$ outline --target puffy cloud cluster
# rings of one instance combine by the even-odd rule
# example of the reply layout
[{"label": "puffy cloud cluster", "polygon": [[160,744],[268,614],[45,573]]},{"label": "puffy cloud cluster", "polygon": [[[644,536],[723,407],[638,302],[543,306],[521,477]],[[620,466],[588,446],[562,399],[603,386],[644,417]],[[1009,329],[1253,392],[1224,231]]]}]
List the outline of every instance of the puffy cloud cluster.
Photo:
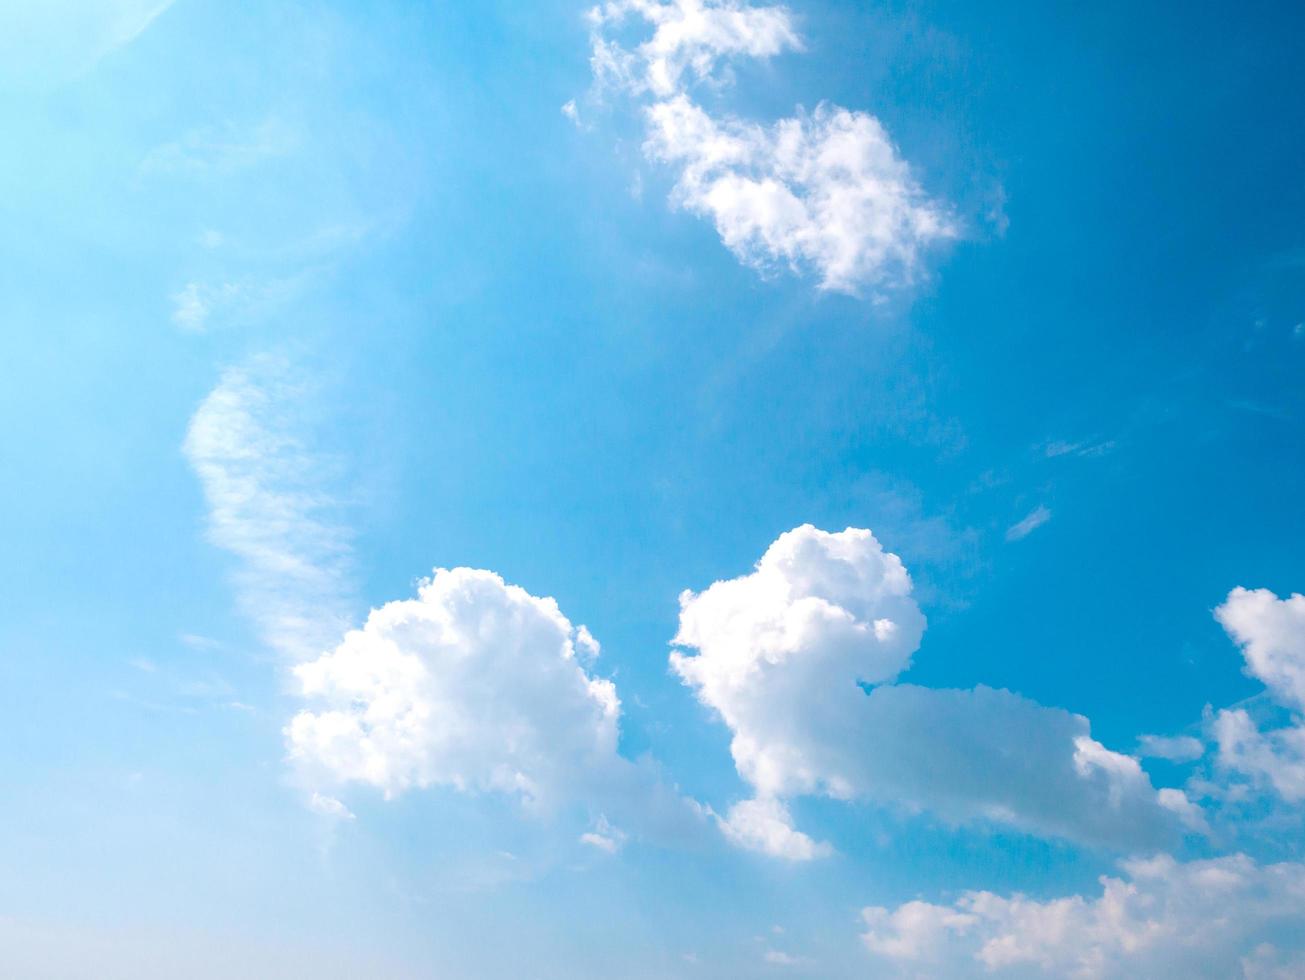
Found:
[{"label": "puffy cloud cluster", "polygon": [[993,820],[1035,833],[1124,848],[1161,846],[1182,826],[1200,830],[1203,815],[1180,790],[1156,790],[1135,758],[1111,751],[1092,739],[1086,718],[997,689],[948,690],[893,683],[918,647],[926,624],[911,594],[912,582],[898,557],[885,551],[868,530],[850,529],[834,534],[805,525],[778,537],[751,573],[681,597],[680,628],[674,644],[697,652],[673,651],[671,669],[729,726],[735,767],[756,792],[756,799],[739,804],[722,821],[726,834],[737,843],[783,857],[803,860],[828,851],[793,828],[781,800],[813,794],[928,810],[949,821]]},{"label": "puffy cloud cluster", "polygon": [[1235,588],[1215,611],[1216,618],[1242,649],[1248,674],[1263,682],[1270,697],[1293,715],[1290,725],[1263,731],[1245,708],[1219,710],[1210,726],[1218,747],[1217,764],[1225,770],[1247,777],[1254,784],[1268,786],[1289,803],[1305,801],[1305,723],[1300,716],[1305,709],[1305,596],[1297,594],[1282,600],[1269,591]]},{"label": "puffy cloud cluster", "polygon": [[620,703],[614,683],[591,672],[600,646],[584,626],[573,626],[553,599],[536,597],[488,570],[438,569],[420,584],[415,598],[393,601],[371,611],[363,627],[348,632],[334,649],[293,669],[301,695],[312,704],[294,716],[284,730],[291,762],[319,797],[347,817],[348,809],[320,791],[350,784],[371,786],[389,799],[410,790],[436,787],[511,798],[536,815],[557,816],[577,809],[588,813],[589,828],[578,841],[603,852],[614,853],[632,836],[669,842],[690,840],[702,832],[704,811],[668,784],[651,760],[629,761],[618,750]]},{"label": "puffy cloud cluster", "polygon": [[619,702],[613,683],[587,673],[581,658],[597,652],[587,629],[573,627],[552,599],[535,597],[488,571],[441,568],[419,586],[417,598],[391,602],[371,612],[363,628],[349,632],[336,649],[294,670],[304,696],[321,704],[320,709],[300,711],[286,729],[291,755],[299,764],[336,780],[367,783],[392,796],[409,788],[442,785],[470,791],[493,791],[518,796],[528,805],[549,806],[573,797],[582,787],[607,778],[622,763],[617,753]]},{"label": "puffy cloud cluster", "polygon": [[716,583],[698,595],[687,590],[681,596],[680,624],[674,645],[698,649],[698,654],[671,653],[671,669],[720,715],[734,734],[731,748],[740,773],[765,797],[824,791],[842,799],[854,795],[857,762],[844,753],[859,754],[862,748],[837,746],[838,736],[854,728],[867,698],[860,684],[877,684],[894,679],[909,662],[923,635],[925,620],[911,596],[911,579],[897,556],[885,552],[869,530],[851,529],[834,535],[806,525],[782,535],[768,549],[751,574]]},{"label": "puffy cloud cluster", "polygon": [[1305,968],[1305,865],[1298,863],[1259,865],[1243,854],[1215,859],[1183,863],[1166,856],[1124,861],[1121,877],[1102,877],[1102,893],[1093,899],[1076,896],[1040,901],[1017,894],[1005,898],[987,891],[967,892],[949,906],[912,900],[894,909],[874,907],[863,910],[864,942],[872,954],[903,977],[1063,977],[1102,978],[1165,977],[1247,978],[1300,976]]},{"label": "puffy cloud cluster", "polygon": [[910,284],[918,278],[923,251],[930,243],[955,235],[953,221],[926,196],[878,120],[867,114],[826,105],[766,127],[733,119],[716,120],[682,94],[648,109],[649,133],[645,148],[652,157],[680,168],[673,200],[688,210],[712,218],[724,244],[746,264],[764,269],[776,263],[817,272],[823,288],[847,293]]},{"label": "puffy cloud cluster", "polygon": [[[927,196],[878,120],[871,115],[825,104],[768,126],[710,114],[689,96],[691,84],[720,80],[731,59],[768,57],[801,46],[789,12],[780,6],[755,7],[730,0],[625,0],[596,7],[591,13],[594,74],[599,87],[615,87],[648,99],[646,155],[678,169],[672,202],[712,220],[724,244],[744,263],[765,270],[776,266],[815,273],[822,288],[855,295],[867,290],[878,296],[917,281],[927,249],[958,236],[958,226],[945,208]],[[609,33],[633,16],[652,27],[652,37],[630,49],[610,38]]]},{"label": "puffy cloud cluster", "polygon": [[[699,82],[708,80],[723,60],[739,56],[765,58],[802,46],[787,10],[779,6],[755,7],[732,0],[618,0],[599,5],[590,11],[593,50],[590,61],[597,81],[639,94],[650,93],[658,97],[670,97],[682,89],[686,73]],[[653,36],[630,51],[605,36],[607,31],[620,26],[633,16],[653,26]]]}]

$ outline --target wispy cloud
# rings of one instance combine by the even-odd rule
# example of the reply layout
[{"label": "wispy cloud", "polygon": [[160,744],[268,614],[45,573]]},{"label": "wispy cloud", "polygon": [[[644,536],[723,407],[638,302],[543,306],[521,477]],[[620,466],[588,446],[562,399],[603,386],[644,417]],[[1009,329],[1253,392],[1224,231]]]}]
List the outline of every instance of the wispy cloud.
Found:
[{"label": "wispy cloud", "polygon": [[155,21],[161,15],[173,5],[174,0],[130,0],[130,2],[115,4],[110,29],[106,32],[104,44],[97,55],[97,60],[114,50],[129,44],[145,32]]},{"label": "wispy cloud", "polygon": [[100,0],[92,3],[85,0],[8,0],[0,5],[0,81],[38,87],[70,81],[86,75],[108,56],[130,45],[173,5],[173,0]]},{"label": "wispy cloud", "polygon": [[172,322],[184,333],[201,334],[218,327],[247,323],[267,316],[295,296],[312,273],[306,271],[296,276],[258,281],[251,279],[213,283],[189,281],[172,296],[173,309]]},{"label": "wispy cloud", "polygon": [[1040,505],[1025,517],[1007,529],[1005,537],[1008,542],[1018,541],[1023,539],[1048,522],[1052,518],[1052,513],[1045,505]]},{"label": "wispy cloud", "polygon": [[1052,440],[1043,447],[1044,455],[1048,458],[1054,458],[1068,456],[1091,458],[1105,455],[1112,451],[1116,445],[1114,440],[1071,442],[1063,440]]},{"label": "wispy cloud", "polygon": [[198,175],[209,173],[229,173],[245,169],[268,159],[288,155],[300,145],[300,134],[282,119],[269,117],[254,125],[250,126],[230,122],[193,128],[176,139],[159,145],[148,152],[140,162],[140,171],[145,174],[161,175],[174,174]]},{"label": "wispy cloud", "polygon": [[236,556],[240,564],[234,576],[240,605],[256,624],[266,644],[294,661],[305,660],[334,644],[346,625],[352,556],[350,534],[340,518],[341,504],[322,488],[331,484],[329,461],[310,447],[305,418],[312,388],[280,358],[265,355],[227,371],[193,416],[183,450],[201,482],[209,506],[208,533],[211,542]]}]

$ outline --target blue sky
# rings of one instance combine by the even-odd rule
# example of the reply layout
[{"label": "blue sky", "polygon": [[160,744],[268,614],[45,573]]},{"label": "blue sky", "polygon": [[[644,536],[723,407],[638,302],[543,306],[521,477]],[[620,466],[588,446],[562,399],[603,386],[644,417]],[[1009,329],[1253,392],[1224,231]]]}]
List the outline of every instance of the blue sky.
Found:
[{"label": "blue sky", "polygon": [[1305,568],[1305,288],[1301,12],[1289,4],[1188,7],[664,0],[463,4],[70,0],[0,10],[0,530],[0,661],[9,736],[0,742],[0,972],[8,976],[629,977],[1299,976],[1305,969]]}]

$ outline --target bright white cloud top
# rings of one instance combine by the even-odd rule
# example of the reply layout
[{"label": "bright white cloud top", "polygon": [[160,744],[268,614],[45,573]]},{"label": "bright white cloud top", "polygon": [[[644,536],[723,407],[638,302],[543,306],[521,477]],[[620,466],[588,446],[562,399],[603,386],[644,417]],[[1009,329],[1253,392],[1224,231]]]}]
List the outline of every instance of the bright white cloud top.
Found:
[{"label": "bright white cloud top", "polygon": [[1245,658],[1247,674],[1263,682],[1271,699],[1292,713],[1289,725],[1264,731],[1245,708],[1222,709],[1214,717],[1212,728],[1218,747],[1218,763],[1224,770],[1248,777],[1253,784],[1270,787],[1287,802],[1297,803],[1305,799],[1305,688],[1305,596],[1296,593],[1284,600],[1265,589],[1249,590],[1238,587],[1214,613],[1231,638],[1239,644]]},{"label": "bright white cloud top", "polygon": [[1135,758],[1112,751],[1091,738],[1087,718],[997,689],[942,690],[892,683],[918,648],[926,624],[911,594],[912,581],[898,557],[885,551],[869,530],[850,529],[834,534],[805,525],[778,537],[751,573],[683,596],[677,646],[698,651],[671,653],[671,668],[731,730],[731,752],[740,775],[754,788],[758,798],[737,805],[723,821],[724,832],[736,843],[789,859],[807,859],[829,852],[792,827],[782,800],[808,794],[930,811],[948,822],[994,821],[1034,833],[1124,849],[1158,846],[1175,839],[1181,828],[1201,829],[1205,822],[1199,809],[1178,789],[1156,790]]},{"label": "bright white cloud top", "polygon": [[553,599],[534,596],[487,570],[439,569],[419,584],[416,598],[392,601],[371,612],[362,628],[350,631],[335,649],[293,670],[300,694],[310,702],[284,729],[291,761],[313,786],[336,788],[350,784],[369,786],[391,799],[407,791],[441,787],[460,792],[506,796],[538,816],[556,815],[572,806],[587,810],[594,824],[579,840],[608,854],[619,849],[630,834],[664,838],[698,834],[702,810],[664,784],[652,764],[630,762],[618,753],[620,702],[614,683],[591,672],[600,647],[585,627],[572,625]]},{"label": "bright white cloud top", "polygon": [[1215,613],[1217,619],[1243,650],[1247,673],[1264,683],[1275,700],[1294,711],[1305,711],[1305,596],[1296,593],[1287,599],[1280,599],[1267,589],[1250,590],[1236,587]]},{"label": "bright white cloud top", "polygon": [[1072,896],[1041,901],[1021,895],[1002,896],[984,891],[967,892],[949,906],[913,900],[892,909],[873,907],[863,910],[865,945],[875,959],[898,975],[916,978],[1021,977],[1132,978],[1136,977],[1275,978],[1299,977],[1305,968],[1305,865],[1289,862],[1262,866],[1243,854],[1185,863],[1166,856],[1124,861],[1121,877],[1103,876],[1101,895],[1091,898]]},{"label": "bright white cloud top", "polygon": [[[694,84],[727,82],[729,62],[740,57],[765,58],[802,46],[788,10],[781,6],[753,7],[730,0],[627,0],[597,7],[591,12],[593,72],[599,89],[615,88],[646,100],[647,157],[673,167],[679,175],[672,193],[673,204],[712,220],[724,244],[745,264],[764,271],[780,267],[816,275],[823,290],[880,297],[920,281],[928,250],[959,235],[959,227],[947,208],[927,195],[879,121],[872,115],[827,104],[766,126],[728,116],[715,117],[689,96]],[[651,37],[630,50],[607,35],[633,17],[654,29]]]},{"label": "bright white cloud top", "polygon": [[363,628],[349,632],[336,649],[294,670],[304,696],[325,705],[321,710],[300,712],[286,729],[293,759],[342,780],[371,784],[388,795],[433,785],[510,794],[533,806],[544,806],[570,796],[577,787],[616,765],[620,703],[613,683],[587,673],[579,658],[593,654],[594,644],[568,621],[552,599],[534,597],[489,571],[441,568],[419,586],[417,598],[394,601],[372,611]]}]

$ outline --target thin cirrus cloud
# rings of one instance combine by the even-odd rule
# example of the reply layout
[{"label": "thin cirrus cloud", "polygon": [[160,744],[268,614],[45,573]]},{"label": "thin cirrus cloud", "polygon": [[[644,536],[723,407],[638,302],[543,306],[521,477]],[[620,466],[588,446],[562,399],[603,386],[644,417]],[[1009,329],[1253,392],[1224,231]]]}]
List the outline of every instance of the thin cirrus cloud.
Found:
[{"label": "thin cirrus cloud", "polygon": [[1018,541],[1027,537],[1050,520],[1052,516],[1051,512],[1045,505],[1040,505],[1027,515],[1007,529],[1005,537],[1008,542]]},{"label": "thin cirrus cloud", "polygon": [[1165,855],[1123,862],[1120,877],[1104,876],[1098,897],[1073,895],[1044,901],[1017,894],[1005,896],[983,891],[967,892],[949,906],[913,900],[894,908],[868,907],[862,913],[865,930],[861,938],[872,957],[892,975],[916,978],[1017,977],[1069,976],[1087,978],[1173,977],[1226,978],[1301,977],[1305,967],[1305,864],[1290,862],[1262,865],[1241,854],[1183,863]]},{"label": "thin cirrus cloud", "polygon": [[207,531],[210,542],[238,559],[233,575],[239,607],[254,622],[265,644],[291,662],[304,662],[332,644],[347,626],[351,595],[352,535],[341,517],[341,503],[323,488],[330,485],[331,461],[312,447],[311,384],[283,358],[262,354],[226,371],[192,417],[182,448],[199,480],[208,506]]},{"label": "thin cirrus cloud", "polygon": [[300,132],[276,116],[270,116],[251,126],[239,125],[233,122],[193,128],[177,139],[155,146],[140,160],[139,169],[142,174],[154,176],[170,175],[191,177],[224,176],[256,166],[270,159],[287,156],[300,148],[303,138]]},{"label": "thin cirrus cloud", "polygon": [[815,841],[792,825],[786,800],[813,795],[928,811],[950,823],[995,822],[1035,834],[1125,850],[1165,845],[1187,830],[1203,830],[1205,817],[1180,789],[1155,789],[1135,758],[1111,751],[1091,737],[1087,719],[1062,709],[1045,707],[1013,693],[980,686],[971,690],[934,689],[893,682],[909,665],[926,628],[906,568],[865,529],[850,529],[834,535],[807,525],[779,536],[751,573],[682,595],[680,623],[671,669],[729,727],[734,765],[755,793],[721,818],[723,832],[735,843],[785,859],[804,860],[830,853],[830,845]]},{"label": "thin cirrus cloud", "polygon": [[189,281],[171,297],[173,308],[171,320],[181,333],[198,335],[222,328],[259,321],[283,306],[298,293],[311,273],[304,273],[293,277],[261,280],[248,278],[212,283]]},{"label": "thin cirrus cloud", "polygon": [[58,85],[88,74],[104,59],[135,41],[173,4],[173,0],[9,0],[0,6],[0,87],[10,83],[22,88]]},{"label": "thin cirrus cloud", "polygon": [[[671,203],[712,221],[723,243],[742,263],[765,272],[781,268],[815,275],[822,290],[881,298],[917,283],[924,276],[925,258],[933,248],[959,237],[959,226],[949,208],[928,196],[876,117],[825,103],[769,125],[709,113],[690,95],[696,86],[720,87],[731,79],[730,64],[740,58],[766,58],[802,47],[789,11],[781,6],[755,7],[732,0],[618,0],[591,10],[591,63],[598,92],[617,90],[641,100],[647,128],[644,155],[678,173]],[[633,19],[652,29],[651,37],[630,49],[609,35]],[[573,101],[566,114],[579,119]]]}]

